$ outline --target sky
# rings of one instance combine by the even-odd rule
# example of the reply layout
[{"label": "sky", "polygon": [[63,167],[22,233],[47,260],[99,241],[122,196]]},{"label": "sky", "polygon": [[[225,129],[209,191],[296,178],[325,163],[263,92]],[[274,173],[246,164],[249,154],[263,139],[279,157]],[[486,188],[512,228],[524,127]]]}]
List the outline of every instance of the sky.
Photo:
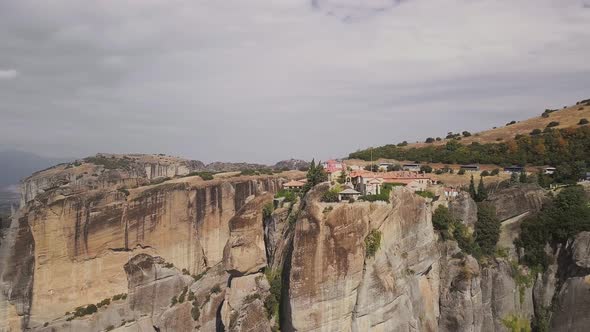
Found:
[{"label": "sky", "polygon": [[82,157],[100,152],[129,153],[165,153],[209,162],[218,160],[273,163],[279,160],[343,157],[357,149],[445,135],[448,131],[476,131],[541,114],[544,109],[562,107],[590,97],[590,0],[215,0],[126,0],[76,1],[0,0],[0,148],[13,148],[54,157]]}]

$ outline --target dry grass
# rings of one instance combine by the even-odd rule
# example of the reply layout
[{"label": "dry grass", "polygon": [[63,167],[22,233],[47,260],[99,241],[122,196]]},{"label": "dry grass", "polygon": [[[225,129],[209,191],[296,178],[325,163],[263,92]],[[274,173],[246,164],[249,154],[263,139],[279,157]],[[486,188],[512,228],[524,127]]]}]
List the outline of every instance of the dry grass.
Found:
[{"label": "dry grass", "polygon": [[[487,143],[491,143],[505,141],[512,139],[516,134],[529,134],[532,130],[537,129],[543,130],[549,123],[554,121],[559,122],[559,126],[553,128],[558,128],[577,127],[580,119],[585,118],[590,119],[590,106],[574,105],[549,114],[549,117],[544,118],[540,115],[536,117],[521,121],[511,125],[483,131],[466,138],[462,138],[460,142],[463,144],[468,144],[472,142]],[[444,139],[441,141],[436,141],[430,144],[424,143],[411,143],[406,147],[422,147],[432,145],[444,145],[448,140]]]}]

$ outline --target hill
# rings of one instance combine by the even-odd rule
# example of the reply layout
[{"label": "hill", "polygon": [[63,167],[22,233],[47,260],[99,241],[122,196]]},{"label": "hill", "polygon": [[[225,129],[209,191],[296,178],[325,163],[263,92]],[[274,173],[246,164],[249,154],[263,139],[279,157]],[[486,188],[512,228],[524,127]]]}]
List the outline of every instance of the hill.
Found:
[{"label": "hill", "polygon": [[578,101],[575,105],[558,109],[547,109],[541,113],[538,117],[527,119],[520,121],[512,121],[501,127],[497,127],[474,134],[467,132],[467,137],[460,133],[448,133],[446,137],[442,137],[439,141],[435,137],[431,137],[435,140],[431,143],[422,142],[418,143],[409,143],[405,148],[418,148],[432,145],[436,146],[445,144],[452,139],[460,139],[461,143],[468,144],[475,142],[483,144],[486,143],[492,143],[511,140],[516,135],[525,135],[530,133],[536,129],[544,130],[550,124],[555,125],[551,128],[558,129],[576,127],[581,119],[586,119],[590,120],[590,99]]},{"label": "hill", "polygon": [[375,160],[380,158],[431,163],[456,164],[468,164],[473,163],[505,166],[510,165],[533,166],[553,165],[559,169],[554,178],[558,182],[574,182],[584,176],[590,164],[590,128],[586,119],[590,117],[590,100],[586,100],[560,110],[546,110],[542,116],[508,125],[503,128],[498,128],[471,135],[467,133],[460,136],[450,134],[449,138],[431,143],[409,145],[401,144],[392,144],[355,152],[349,155],[350,159]]}]

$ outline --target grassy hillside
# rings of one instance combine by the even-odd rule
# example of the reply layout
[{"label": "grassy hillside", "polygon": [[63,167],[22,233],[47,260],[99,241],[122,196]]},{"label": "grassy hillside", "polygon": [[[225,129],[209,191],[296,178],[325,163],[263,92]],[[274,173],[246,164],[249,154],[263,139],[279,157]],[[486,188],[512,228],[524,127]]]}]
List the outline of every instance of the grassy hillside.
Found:
[{"label": "grassy hillside", "polygon": [[[556,110],[545,110],[536,117],[520,121],[516,120],[512,123],[510,122],[503,126],[483,131],[478,133],[474,133],[467,137],[463,136],[461,132],[459,137],[462,144],[469,144],[473,142],[483,143],[492,143],[510,140],[517,134],[528,134],[535,129],[544,130],[552,121],[559,124],[552,128],[556,129],[576,127],[581,119],[586,119],[590,120],[590,99],[579,101],[575,105]],[[436,137],[432,137],[435,141],[431,143],[425,143],[426,137],[424,142],[407,144],[406,148],[415,148],[433,145],[444,145],[452,138],[440,137],[441,140],[436,140]]]},{"label": "grassy hillside", "polygon": [[373,160],[381,158],[431,163],[456,164],[466,164],[473,163],[501,165],[531,165],[535,166],[550,165],[557,166],[559,173],[556,177],[564,180],[573,181],[582,176],[589,169],[590,163],[590,128],[587,122],[581,119],[590,119],[590,101],[586,100],[574,106],[555,111],[549,110],[539,117],[508,125],[503,128],[499,128],[474,134],[437,141],[430,144],[405,145],[393,144],[351,153],[349,157],[368,161],[372,155]]}]

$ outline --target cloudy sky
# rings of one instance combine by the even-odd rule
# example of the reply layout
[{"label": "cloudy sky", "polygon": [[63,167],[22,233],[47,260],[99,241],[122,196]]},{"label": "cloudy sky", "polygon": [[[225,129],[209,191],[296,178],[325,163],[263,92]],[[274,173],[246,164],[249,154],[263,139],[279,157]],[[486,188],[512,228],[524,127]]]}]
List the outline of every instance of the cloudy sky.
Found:
[{"label": "cloudy sky", "polygon": [[83,156],[100,152],[166,153],[204,160],[271,162],[286,158],[337,157],[363,147],[443,135],[449,131],[478,130],[539,114],[546,108],[559,107],[590,97],[590,0],[207,0],[128,0],[74,1],[0,0],[0,149],[10,147],[57,157]]}]

